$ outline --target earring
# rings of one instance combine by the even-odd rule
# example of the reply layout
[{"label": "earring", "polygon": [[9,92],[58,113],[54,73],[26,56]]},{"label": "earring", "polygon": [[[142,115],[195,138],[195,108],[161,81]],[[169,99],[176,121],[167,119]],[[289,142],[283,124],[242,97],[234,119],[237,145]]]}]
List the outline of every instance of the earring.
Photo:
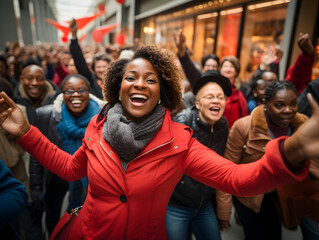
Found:
[{"label": "earring", "polygon": [[266,106],[264,109],[264,112],[268,111],[267,110]]},{"label": "earring", "polygon": [[121,97],[119,95],[119,101],[121,101]]},{"label": "earring", "polygon": [[161,102],[161,99],[159,99],[158,104],[162,103]]}]

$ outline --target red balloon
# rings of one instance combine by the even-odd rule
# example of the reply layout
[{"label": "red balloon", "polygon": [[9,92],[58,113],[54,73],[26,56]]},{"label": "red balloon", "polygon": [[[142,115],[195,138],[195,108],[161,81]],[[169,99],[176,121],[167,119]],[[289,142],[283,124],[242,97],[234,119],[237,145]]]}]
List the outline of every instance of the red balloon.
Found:
[{"label": "red balloon", "polygon": [[120,34],[116,36],[115,41],[117,44],[121,46],[122,45],[125,43],[125,35],[124,34]]},{"label": "red balloon", "polygon": [[101,43],[103,41],[104,35],[101,31],[94,30],[92,33],[92,37],[95,42],[97,43]]},{"label": "red balloon", "polygon": [[125,3],[125,0],[117,0],[115,1],[122,5]]},{"label": "red balloon", "polygon": [[61,41],[65,43],[68,42],[68,37],[66,36],[62,36],[61,39]]}]

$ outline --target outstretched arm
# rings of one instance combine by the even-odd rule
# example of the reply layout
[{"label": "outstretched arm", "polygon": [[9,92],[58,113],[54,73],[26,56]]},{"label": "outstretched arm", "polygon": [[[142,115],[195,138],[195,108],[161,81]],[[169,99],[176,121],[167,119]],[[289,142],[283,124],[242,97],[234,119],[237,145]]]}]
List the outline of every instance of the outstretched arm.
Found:
[{"label": "outstretched arm", "polygon": [[82,147],[72,156],[60,149],[46,138],[36,127],[31,127],[26,120],[22,112],[13,101],[4,92],[0,92],[0,127],[9,134],[13,135],[18,139],[17,143],[23,148],[30,153],[30,155],[39,161],[41,165],[62,178],[68,181],[73,181],[78,180],[86,176],[86,164],[87,158],[84,150]]},{"label": "outstretched arm", "polygon": [[285,80],[288,81],[292,82],[295,86],[297,90],[298,94],[300,94],[304,89],[309,82],[311,82],[312,78],[312,66],[314,62],[315,58],[314,53],[314,47],[312,44],[308,34],[306,33],[307,34],[300,33],[299,36],[298,41],[298,45],[302,52],[298,57],[295,63],[288,69],[287,74]]}]

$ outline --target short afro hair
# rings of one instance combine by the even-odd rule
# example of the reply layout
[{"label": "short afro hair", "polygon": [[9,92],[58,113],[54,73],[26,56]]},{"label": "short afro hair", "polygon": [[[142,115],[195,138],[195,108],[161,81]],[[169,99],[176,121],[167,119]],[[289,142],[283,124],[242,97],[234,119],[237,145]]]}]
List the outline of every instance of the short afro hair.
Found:
[{"label": "short afro hair", "polygon": [[139,58],[143,58],[151,63],[159,77],[160,81],[160,92],[161,104],[166,107],[171,111],[179,108],[182,99],[181,90],[182,75],[181,71],[177,66],[174,61],[174,56],[169,52],[161,48],[154,45],[149,46],[143,46],[137,49],[133,56],[132,60],[122,59],[112,63],[107,72],[104,83],[104,89],[103,89],[106,99],[109,103],[112,106],[119,102],[119,92],[124,73],[127,65],[132,61]]}]

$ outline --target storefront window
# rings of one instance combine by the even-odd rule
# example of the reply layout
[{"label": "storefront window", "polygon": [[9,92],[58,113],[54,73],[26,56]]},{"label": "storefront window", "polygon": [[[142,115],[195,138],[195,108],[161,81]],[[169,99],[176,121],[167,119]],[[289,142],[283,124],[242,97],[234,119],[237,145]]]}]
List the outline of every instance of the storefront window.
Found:
[{"label": "storefront window", "polygon": [[233,9],[225,10],[220,12],[220,19],[218,35],[217,42],[217,49],[216,53],[221,59],[225,56],[227,56],[231,55],[236,56],[239,31],[240,27],[240,23],[242,11],[244,9],[240,8],[235,8]]},{"label": "storefront window", "polygon": [[195,41],[194,44],[193,49],[195,49],[198,51],[194,51],[193,56],[193,60],[200,62],[201,58],[206,55],[209,54],[214,53],[214,49],[216,36],[216,21],[218,14],[219,13],[213,12],[215,13],[210,13],[197,16],[196,25]]},{"label": "storefront window", "polygon": [[267,51],[273,50],[277,47],[280,47],[283,37],[284,24],[287,12],[288,3],[283,3],[275,5],[276,1],[271,1],[258,4],[248,5],[245,20],[244,31],[242,41],[242,46],[240,56],[241,70],[240,79],[243,81],[249,82],[253,73],[254,73],[260,63],[263,56]]},{"label": "storefront window", "polygon": [[176,52],[176,48],[173,36],[175,31],[182,29],[183,32],[186,38],[186,45],[190,48],[192,48],[194,31],[194,22],[193,18],[186,18],[188,19],[172,21],[165,23],[158,24],[156,25],[155,36],[155,43],[161,46],[170,51]]},{"label": "storefront window", "polygon": [[141,35],[142,39],[145,44],[154,44],[155,40],[155,29],[154,18],[150,18],[145,20],[141,23]]}]

